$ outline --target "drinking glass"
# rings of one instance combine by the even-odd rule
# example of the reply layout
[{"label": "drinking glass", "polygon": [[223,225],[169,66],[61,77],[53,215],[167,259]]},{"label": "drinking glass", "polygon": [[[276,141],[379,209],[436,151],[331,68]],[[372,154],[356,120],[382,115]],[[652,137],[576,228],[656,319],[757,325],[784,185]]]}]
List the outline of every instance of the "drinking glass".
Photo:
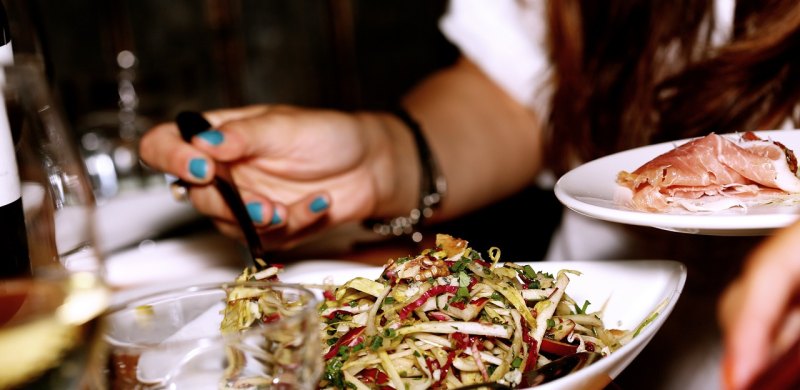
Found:
[{"label": "drinking glass", "polygon": [[4,198],[17,199],[5,205],[0,223],[4,237],[0,238],[0,388],[84,389],[93,387],[92,374],[101,360],[101,315],[107,307],[110,295],[103,278],[102,256],[95,246],[93,222],[94,199],[83,165],[59,107],[51,94],[39,60],[18,56],[13,64],[0,68],[0,81],[3,93],[0,97],[0,132],[2,149],[0,153],[0,176]]},{"label": "drinking glass", "polygon": [[133,299],[111,308],[107,316],[106,340],[108,344],[107,387],[115,389],[317,389],[322,369],[322,353],[318,312],[319,299],[311,291],[299,285],[262,281],[208,284],[179,288]]}]

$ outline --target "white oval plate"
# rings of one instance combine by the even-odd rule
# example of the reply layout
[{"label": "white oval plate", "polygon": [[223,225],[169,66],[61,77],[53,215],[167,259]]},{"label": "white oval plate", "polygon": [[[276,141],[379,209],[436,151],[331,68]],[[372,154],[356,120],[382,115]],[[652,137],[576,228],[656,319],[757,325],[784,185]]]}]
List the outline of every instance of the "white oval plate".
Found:
[{"label": "white oval plate", "polygon": [[[570,275],[570,282],[565,291],[579,303],[589,299],[591,311],[604,308],[602,318],[607,328],[634,329],[663,303],[661,313],[630,342],[608,356],[581,370],[549,383],[537,386],[535,390],[576,389],[600,389],[624,370],[650,341],[671,313],[683,289],[687,275],[685,266],[679,262],[668,260],[632,260],[628,261],[594,261],[590,262],[574,261],[522,262],[517,264],[529,265],[538,271],[555,273],[562,269],[580,270],[581,275]],[[289,266],[280,277],[283,282],[316,284],[329,280],[333,283],[341,284],[357,276],[377,279],[384,267],[362,266],[330,260],[317,260],[305,265],[301,263]]]},{"label": "white oval plate", "polygon": [[[565,206],[581,214],[603,220],[633,225],[648,226],[666,230],[684,233],[729,236],[754,236],[769,235],[773,230],[787,226],[800,217],[800,205],[782,206],[768,205],[751,207],[747,209],[735,208],[717,212],[700,212],[678,211],[666,213],[653,213],[634,210],[617,199],[627,190],[616,183],[617,174],[623,170],[632,171],[654,158],[690,140],[685,139],[679,141],[657,144],[621,152],[591,161],[572,170],[561,177],[555,185],[555,195]],[[792,130],[772,130],[756,132],[761,138],[770,138],[784,144],[800,156],[800,131]]]}]

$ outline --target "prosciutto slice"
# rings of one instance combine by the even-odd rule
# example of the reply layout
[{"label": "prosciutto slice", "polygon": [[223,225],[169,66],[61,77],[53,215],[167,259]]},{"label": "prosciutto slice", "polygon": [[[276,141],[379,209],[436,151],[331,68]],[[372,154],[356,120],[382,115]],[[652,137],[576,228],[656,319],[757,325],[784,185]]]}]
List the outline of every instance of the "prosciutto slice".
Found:
[{"label": "prosciutto slice", "polygon": [[797,175],[797,161],[793,152],[778,142],[762,139],[752,132],[747,132],[737,139],[733,139],[712,133],[704,137],[695,139],[654,158],[632,172],[622,171],[618,173],[617,183],[632,190],[631,206],[635,209],[652,212],[662,212],[679,206],[690,211],[714,211],[735,207],[743,207],[785,200],[793,194],[800,194],[800,180]]}]

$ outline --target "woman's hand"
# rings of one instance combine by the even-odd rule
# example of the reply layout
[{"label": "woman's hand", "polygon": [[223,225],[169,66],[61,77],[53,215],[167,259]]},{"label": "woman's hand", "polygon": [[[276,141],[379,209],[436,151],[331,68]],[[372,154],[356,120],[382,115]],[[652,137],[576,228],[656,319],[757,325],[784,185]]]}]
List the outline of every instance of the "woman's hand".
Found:
[{"label": "woman's hand", "polygon": [[741,274],[726,290],[719,305],[719,317],[724,336],[725,354],[723,362],[724,379],[727,389],[742,389],[753,380],[755,376],[791,345],[800,335],[800,223],[796,223],[768,239],[749,257]]},{"label": "woman's hand", "polygon": [[154,169],[169,173],[193,184],[188,195],[197,210],[213,218],[217,227],[225,234],[241,238],[242,234],[231,213],[214,187],[208,185],[214,176],[215,162],[227,164],[253,220],[262,236],[265,248],[272,249],[289,247],[310,233],[348,221],[360,221],[368,217],[395,216],[415,206],[415,185],[403,186],[399,183],[415,183],[416,165],[397,160],[417,161],[410,136],[401,123],[391,115],[369,114],[351,114],[328,110],[315,110],[286,106],[261,105],[205,112],[204,115],[214,128],[195,136],[190,144],[183,142],[175,123],[161,124],[148,131],[141,140],[140,151],[143,161]]},{"label": "woman's hand", "polygon": [[[284,106],[257,106],[206,112],[205,116],[215,129],[195,136],[190,144],[184,143],[174,123],[161,124],[145,134],[140,143],[141,158],[152,168],[169,173],[195,185],[190,191],[190,199],[199,211],[214,218],[216,224],[223,233],[240,237],[241,233],[221,197],[209,183],[214,174],[214,161],[227,163],[260,232],[264,249],[289,247],[312,232],[346,222],[357,222],[369,218],[389,218],[405,215],[418,206],[421,174],[418,154],[412,134],[403,122],[388,113],[349,113]],[[540,134],[541,124],[537,113],[523,106],[509,96],[465,57],[452,66],[436,72],[415,86],[401,101],[425,131],[425,136],[447,179],[447,196],[431,220],[443,220],[469,212],[510,195],[530,185],[536,177],[542,164]]]}]

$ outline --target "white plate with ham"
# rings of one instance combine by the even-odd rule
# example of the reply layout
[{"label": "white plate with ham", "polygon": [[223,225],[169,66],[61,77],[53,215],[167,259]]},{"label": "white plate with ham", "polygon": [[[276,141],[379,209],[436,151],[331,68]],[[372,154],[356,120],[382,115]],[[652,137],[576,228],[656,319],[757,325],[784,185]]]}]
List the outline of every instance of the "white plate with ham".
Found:
[{"label": "white plate with ham", "polygon": [[591,161],[572,170],[559,179],[555,187],[555,195],[568,208],[587,216],[613,222],[653,227],[683,233],[734,236],[749,236],[766,235],[797,220],[800,215],[800,178],[796,175],[797,163],[793,153],[800,153],[800,130],[772,130],[732,134],[711,134],[707,136],[653,145],[625,151]]}]

